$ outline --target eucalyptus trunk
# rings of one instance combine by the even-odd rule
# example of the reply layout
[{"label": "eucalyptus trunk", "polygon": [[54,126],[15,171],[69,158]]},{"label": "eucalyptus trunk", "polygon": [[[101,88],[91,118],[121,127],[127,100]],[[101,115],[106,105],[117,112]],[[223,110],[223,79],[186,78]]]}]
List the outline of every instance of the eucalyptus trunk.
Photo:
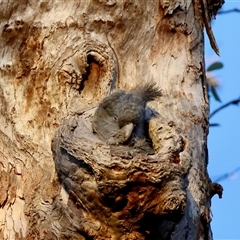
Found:
[{"label": "eucalyptus trunk", "polygon": [[[7,239],[133,239],[188,239],[212,239],[210,224],[210,204],[213,186],[207,172],[207,143],[209,107],[205,77],[203,26],[209,27],[210,19],[206,18],[210,1],[166,1],[162,0],[138,1],[105,0],[73,1],[39,1],[35,0],[27,1],[1,0],[1,27],[0,130],[0,239]],[[116,89],[130,90],[149,81],[155,82],[162,91],[162,97],[148,104],[160,115],[150,120],[148,129],[154,151],[153,155],[139,153],[135,154],[104,142],[92,131],[92,117],[100,101]],[[212,44],[216,48],[213,36]]]}]

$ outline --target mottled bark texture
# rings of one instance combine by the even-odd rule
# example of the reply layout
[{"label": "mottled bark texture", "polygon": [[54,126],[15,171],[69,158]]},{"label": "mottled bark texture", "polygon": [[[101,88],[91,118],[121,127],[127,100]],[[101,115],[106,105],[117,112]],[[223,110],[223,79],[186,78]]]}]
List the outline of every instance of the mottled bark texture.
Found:
[{"label": "mottled bark texture", "polygon": [[[207,142],[209,109],[205,82],[203,48],[203,10],[204,4],[200,1],[170,1],[160,0],[140,1],[96,0],[82,1],[75,0],[65,1],[55,0],[51,1],[33,0],[26,1],[2,0],[0,18],[1,33],[0,98],[0,181],[0,239],[174,239],[212,239],[209,223],[210,219],[210,209],[211,183],[207,171]],[[155,155],[137,154],[128,146],[111,146],[100,140],[92,130],[92,116],[101,99],[115,89],[129,90],[148,80],[156,82],[162,90],[163,96],[148,105],[161,114],[149,122],[149,135],[152,140]]]}]

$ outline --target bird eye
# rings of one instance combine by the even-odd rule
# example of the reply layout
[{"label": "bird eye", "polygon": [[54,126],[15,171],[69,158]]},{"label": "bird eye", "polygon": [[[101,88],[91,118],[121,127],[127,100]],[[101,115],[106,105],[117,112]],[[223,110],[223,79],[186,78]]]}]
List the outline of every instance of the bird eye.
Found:
[{"label": "bird eye", "polygon": [[118,119],[115,115],[113,118],[116,122]]}]

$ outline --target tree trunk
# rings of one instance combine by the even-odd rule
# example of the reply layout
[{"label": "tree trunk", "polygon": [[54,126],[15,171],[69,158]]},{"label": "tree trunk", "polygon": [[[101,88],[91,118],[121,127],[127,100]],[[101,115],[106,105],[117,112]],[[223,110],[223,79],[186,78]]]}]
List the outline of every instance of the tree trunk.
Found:
[{"label": "tree trunk", "polygon": [[[212,239],[210,225],[210,211],[211,183],[207,171],[207,142],[209,109],[205,78],[203,31],[206,9],[206,1],[166,1],[161,0],[141,1],[94,0],[90,1],[7,1],[1,0],[1,39],[0,120],[1,195],[0,200],[0,239],[177,239]],[[156,82],[157,86],[162,89],[162,97],[148,104],[161,115],[151,119],[149,125],[149,133],[155,154],[151,155],[140,153],[132,154],[131,149],[112,146],[104,142],[92,130],[92,117],[100,101],[115,89],[130,90],[142,83],[150,81]]]}]

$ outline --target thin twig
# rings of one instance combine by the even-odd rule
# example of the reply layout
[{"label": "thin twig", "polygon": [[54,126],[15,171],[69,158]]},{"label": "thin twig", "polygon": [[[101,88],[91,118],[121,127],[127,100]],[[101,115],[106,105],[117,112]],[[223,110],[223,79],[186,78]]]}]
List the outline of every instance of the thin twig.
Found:
[{"label": "thin twig", "polygon": [[232,176],[238,172],[239,170],[240,172],[240,167],[237,168],[231,172],[225,174],[220,177],[213,182],[219,182]]},{"label": "thin twig", "polygon": [[234,105],[238,105],[240,102],[240,96],[239,98],[231,101],[225,104],[218,108],[214,111],[211,113],[209,118],[210,118],[218,112],[223,109],[227,107],[228,107],[228,106],[233,104]]},{"label": "thin twig", "polygon": [[218,12],[218,14],[225,14],[235,12],[240,12],[240,9],[236,8],[228,10],[226,10],[222,11],[224,10]]}]

